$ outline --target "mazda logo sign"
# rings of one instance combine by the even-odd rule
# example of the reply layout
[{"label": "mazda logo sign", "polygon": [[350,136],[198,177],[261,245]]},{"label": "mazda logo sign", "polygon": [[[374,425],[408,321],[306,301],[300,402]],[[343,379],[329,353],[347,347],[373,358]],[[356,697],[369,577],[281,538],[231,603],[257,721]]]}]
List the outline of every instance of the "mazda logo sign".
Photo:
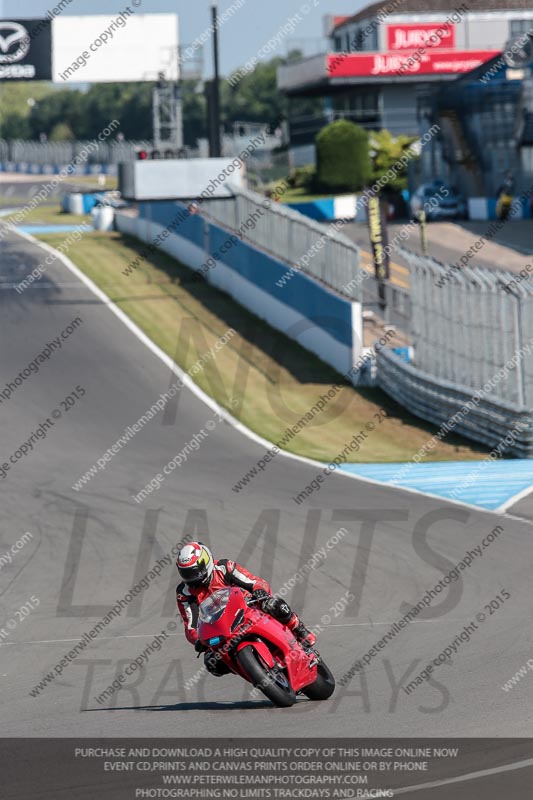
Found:
[{"label": "mazda logo sign", "polygon": [[10,63],[11,64],[23,60],[29,52],[30,48],[30,38],[28,32],[24,26],[18,23],[12,22],[0,22],[0,64]]}]

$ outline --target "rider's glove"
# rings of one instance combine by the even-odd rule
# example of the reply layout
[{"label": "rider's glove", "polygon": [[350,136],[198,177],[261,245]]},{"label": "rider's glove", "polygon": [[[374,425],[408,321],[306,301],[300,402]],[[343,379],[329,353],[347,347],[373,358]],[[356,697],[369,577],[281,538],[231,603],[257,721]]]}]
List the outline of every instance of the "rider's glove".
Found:
[{"label": "rider's glove", "polygon": [[279,603],[279,599],[272,596],[268,596],[267,598],[262,601],[261,606],[262,611],[273,616],[277,616],[278,607]]},{"label": "rider's glove", "polygon": [[257,589],[252,593],[253,599],[259,601],[259,606],[264,613],[270,613],[275,610],[276,604],[276,599],[263,589]]},{"label": "rider's glove", "polygon": [[269,599],[271,596],[268,592],[263,589],[257,589],[252,592],[252,596],[254,600],[258,600],[259,601]]},{"label": "rider's glove", "polygon": [[196,653],[200,654],[208,650],[208,647],[205,645],[199,640],[197,640],[194,645]]},{"label": "rider's glove", "polygon": [[259,600],[259,605],[262,611],[265,613],[275,616],[280,602],[279,598],[274,597],[266,591],[262,589],[258,589],[253,592],[254,599]]}]

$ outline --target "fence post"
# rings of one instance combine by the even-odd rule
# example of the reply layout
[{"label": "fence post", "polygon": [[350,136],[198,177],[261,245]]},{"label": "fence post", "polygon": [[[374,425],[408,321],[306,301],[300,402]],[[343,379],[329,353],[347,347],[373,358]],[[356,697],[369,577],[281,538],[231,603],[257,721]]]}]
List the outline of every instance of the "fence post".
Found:
[{"label": "fence post", "polygon": [[522,334],[522,316],[521,297],[518,295],[514,295],[515,299],[514,310],[514,319],[515,333],[516,351],[520,356],[517,366],[517,379],[518,401],[522,407],[526,407],[525,386],[525,377],[524,360],[522,352],[524,344]]}]

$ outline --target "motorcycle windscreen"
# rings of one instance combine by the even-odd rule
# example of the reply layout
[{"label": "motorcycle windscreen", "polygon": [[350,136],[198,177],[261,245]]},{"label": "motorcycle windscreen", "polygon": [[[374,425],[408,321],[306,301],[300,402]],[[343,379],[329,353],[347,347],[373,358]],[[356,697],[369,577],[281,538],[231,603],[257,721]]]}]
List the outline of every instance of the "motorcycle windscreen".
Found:
[{"label": "motorcycle windscreen", "polygon": [[199,605],[199,617],[202,622],[209,624],[216,622],[223,614],[227,605],[231,592],[231,588],[216,590]]}]

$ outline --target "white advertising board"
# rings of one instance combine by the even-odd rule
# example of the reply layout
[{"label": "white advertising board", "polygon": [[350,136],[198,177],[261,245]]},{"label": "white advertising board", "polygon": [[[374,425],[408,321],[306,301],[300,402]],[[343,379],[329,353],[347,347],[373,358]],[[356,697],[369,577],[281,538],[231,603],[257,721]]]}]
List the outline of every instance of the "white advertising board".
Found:
[{"label": "white advertising board", "polygon": [[115,15],[73,16],[61,15],[52,21],[52,70],[54,83],[86,83],[156,81],[161,73],[169,80],[179,79],[178,56],[178,16],[174,14],[141,14],[136,9],[136,3]]},{"label": "white advertising board", "polygon": [[127,162],[119,165],[119,188],[123,197],[132,200],[157,200],[202,198],[209,199],[229,197],[233,194],[229,184],[246,189],[246,174],[245,165],[239,159],[212,158],[208,159],[185,159],[153,160]]}]

